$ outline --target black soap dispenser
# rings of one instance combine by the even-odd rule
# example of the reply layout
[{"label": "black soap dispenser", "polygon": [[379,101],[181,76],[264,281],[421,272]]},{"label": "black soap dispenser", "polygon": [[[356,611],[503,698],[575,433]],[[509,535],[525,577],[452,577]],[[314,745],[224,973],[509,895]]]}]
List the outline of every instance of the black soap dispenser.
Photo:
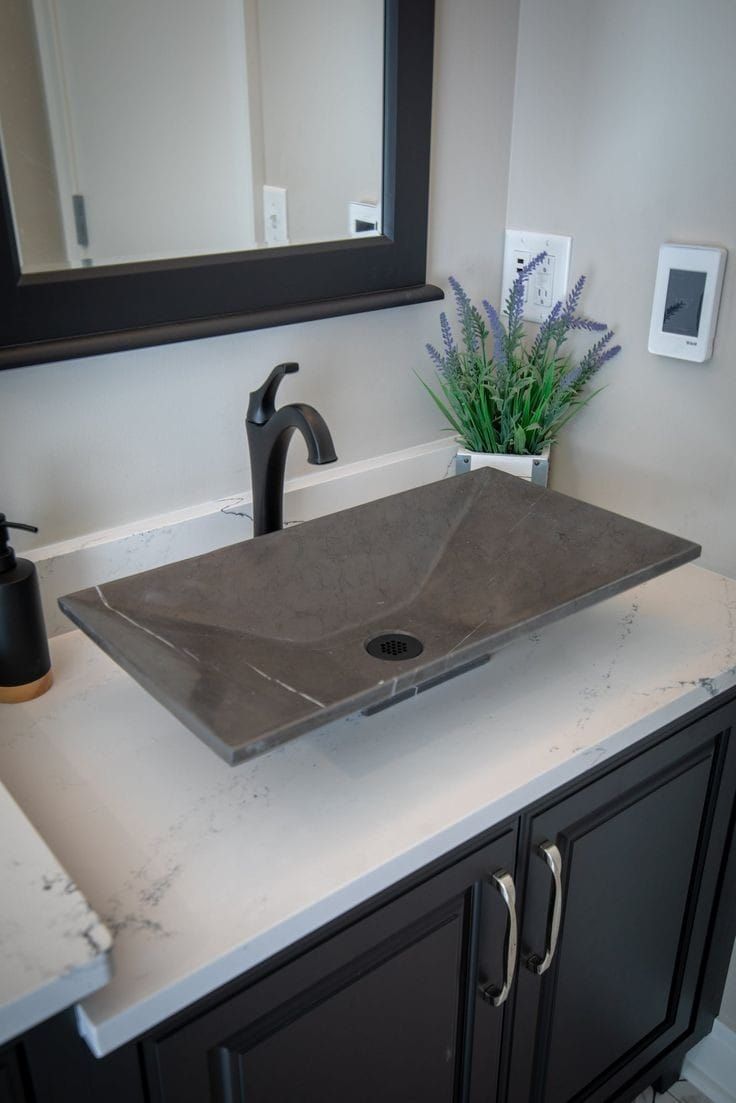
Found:
[{"label": "black soap dispenser", "polygon": [[16,703],[33,699],[48,690],[52,683],[51,666],[36,568],[30,560],[18,559],[8,541],[10,528],[38,532],[34,526],[7,521],[4,514],[0,512],[0,703]]}]

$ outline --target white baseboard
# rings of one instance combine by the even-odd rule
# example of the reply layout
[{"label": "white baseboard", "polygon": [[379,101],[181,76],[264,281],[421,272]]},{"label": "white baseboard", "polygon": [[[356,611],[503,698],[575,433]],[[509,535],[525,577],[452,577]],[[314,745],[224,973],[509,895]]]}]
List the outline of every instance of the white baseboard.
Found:
[{"label": "white baseboard", "polygon": [[714,1103],[736,1103],[736,1032],[728,1027],[721,1020],[716,1019],[712,1032],[687,1054],[682,1071],[682,1076]]},{"label": "white baseboard", "polygon": [[[55,636],[71,630],[73,626],[57,606],[58,597],[72,592],[220,548],[252,536],[251,499],[249,492],[203,503],[158,516],[104,530],[22,553],[37,564],[48,635]],[[457,443],[445,438],[350,464],[325,466],[308,475],[292,479],[286,484],[284,514],[287,524],[306,520],[444,478],[453,473]]]}]

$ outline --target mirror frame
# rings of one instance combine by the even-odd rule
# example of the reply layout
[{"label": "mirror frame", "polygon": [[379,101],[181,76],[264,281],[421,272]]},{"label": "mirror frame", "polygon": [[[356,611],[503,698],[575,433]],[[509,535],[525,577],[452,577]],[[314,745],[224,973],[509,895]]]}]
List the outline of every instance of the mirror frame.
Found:
[{"label": "mirror frame", "polygon": [[434,0],[385,0],[384,80],[383,223],[381,236],[166,260],[22,274],[8,183],[0,149],[0,369],[36,364],[293,323],[444,298],[442,290],[426,283],[426,265],[434,32]]}]

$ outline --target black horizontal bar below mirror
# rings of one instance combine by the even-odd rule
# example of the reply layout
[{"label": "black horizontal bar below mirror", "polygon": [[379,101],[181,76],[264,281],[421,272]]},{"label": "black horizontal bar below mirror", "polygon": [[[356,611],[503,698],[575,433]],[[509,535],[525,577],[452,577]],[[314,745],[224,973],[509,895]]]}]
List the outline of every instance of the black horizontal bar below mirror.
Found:
[{"label": "black horizontal bar below mirror", "polygon": [[426,283],[426,259],[434,23],[434,0],[385,0],[384,122],[382,232],[379,236],[202,256],[23,274],[12,213],[9,180],[0,160],[0,369],[78,357],[440,299],[443,291]]}]

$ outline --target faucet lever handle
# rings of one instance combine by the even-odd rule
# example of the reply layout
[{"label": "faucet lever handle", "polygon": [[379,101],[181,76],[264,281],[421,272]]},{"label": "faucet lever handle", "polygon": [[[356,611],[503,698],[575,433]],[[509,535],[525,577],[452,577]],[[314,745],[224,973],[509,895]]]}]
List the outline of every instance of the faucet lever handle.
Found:
[{"label": "faucet lever handle", "polygon": [[276,365],[262,386],[251,393],[246,418],[246,420],[263,426],[275,413],[275,403],[277,391],[284,375],[296,373],[299,369],[299,364],[292,361]]}]

